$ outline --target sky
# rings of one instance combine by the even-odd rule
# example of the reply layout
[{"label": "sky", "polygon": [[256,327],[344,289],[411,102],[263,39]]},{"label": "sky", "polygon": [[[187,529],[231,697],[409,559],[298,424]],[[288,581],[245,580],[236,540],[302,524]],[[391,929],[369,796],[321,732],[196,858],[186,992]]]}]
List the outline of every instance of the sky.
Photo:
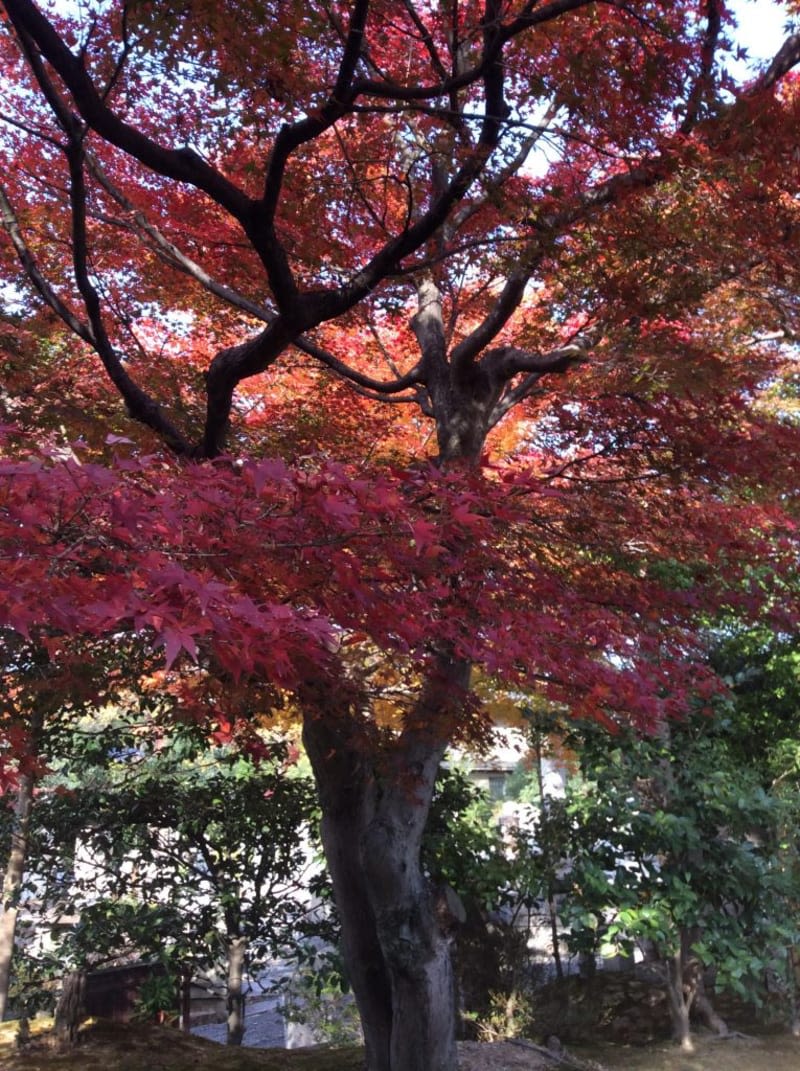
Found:
[{"label": "sky", "polygon": [[747,49],[753,62],[773,57],[786,37],[786,11],[770,0],[732,0],[730,8],[739,22],[738,42]]}]

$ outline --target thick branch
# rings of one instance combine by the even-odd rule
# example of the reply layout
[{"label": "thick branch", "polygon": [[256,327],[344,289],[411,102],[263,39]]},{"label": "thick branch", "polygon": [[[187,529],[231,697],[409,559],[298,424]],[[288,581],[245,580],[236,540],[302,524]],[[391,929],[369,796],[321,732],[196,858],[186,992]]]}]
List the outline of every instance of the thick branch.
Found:
[{"label": "thick branch", "polygon": [[353,384],[369,390],[379,395],[389,396],[402,391],[423,381],[421,366],[417,364],[406,374],[390,381],[380,381],[356,371],[325,350],[304,337],[294,341],[295,346],[316,359],[340,376]]},{"label": "thick branch", "polygon": [[791,34],[785,41],[765,72],[755,83],[754,90],[768,89],[775,85],[779,80],[800,62],[800,34]]},{"label": "thick branch", "polygon": [[706,0],[706,15],[707,25],[701,50],[700,72],[689,95],[686,114],[680,128],[682,134],[686,135],[691,132],[699,116],[704,97],[709,95],[712,84],[714,60],[722,24],[720,7],[718,0]]},{"label": "thick branch", "polygon": [[519,383],[505,391],[493,407],[487,422],[489,429],[494,428],[503,418],[512,409],[523,400],[532,396],[536,393],[542,393],[535,390],[542,377],[543,373],[531,373],[523,378]]},{"label": "thick branch", "polygon": [[125,402],[131,416],[156,431],[169,447],[177,453],[187,455],[192,451],[189,442],[163,414],[159,404],[129,376],[109,338],[104,324],[100,299],[91,281],[87,258],[86,213],[86,193],[83,169],[83,153],[80,144],[72,144],[67,151],[70,174],[70,196],[72,215],[73,266],[76,282],[86,308],[92,335],[92,344],[109,376]]},{"label": "thick branch", "polygon": [[44,96],[68,140],[62,149],[67,159],[70,177],[69,195],[72,225],[72,255],[74,276],[88,316],[88,325],[79,321],[41,275],[14,222],[10,204],[5,197],[4,215],[10,222],[6,225],[29,277],[45,300],[73,331],[92,346],[99,356],[110,378],[125,402],[131,416],[152,429],[178,454],[190,453],[190,444],[172,423],[164,417],[160,407],[127,373],[106,332],[100,299],[92,282],[88,266],[87,216],[83,142],[85,131],[79,122],[69,111],[40,60],[35,44],[23,29],[19,34],[21,45]]},{"label": "thick branch", "polygon": [[543,374],[553,372],[563,372],[577,363],[586,362],[590,344],[588,339],[579,336],[568,344],[545,353],[541,353],[512,346],[501,346],[486,352],[481,362],[481,366],[493,380],[507,381],[520,373],[532,373]]},{"label": "thick branch", "polygon": [[208,457],[216,456],[222,448],[235,389],[241,380],[267,370],[288,346],[295,345],[362,390],[369,390],[375,395],[388,396],[396,394],[421,381],[421,373],[418,365],[401,378],[388,382],[373,379],[354,370],[311,341],[295,334],[292,328],[282,316],[276,316],[260,334],[239,345],[220,351],[212,361],[207,374],[207,410],[202,453]]},{"label": "thick branch", "polygon": [[333,315],[339,315],[363,298],[389,274],[393,271],[404,257],[418,249],[444,224],[454,206],[460,202],[484,169],[498,143],[503,122],[509,111],[503,92],[502,43],[498,44],[498,36],[489,23],[489,17],[495,9],[495,0],[489,0],[484,35],[485,51],[493,58],[483,66],[486,107],[477,144],[451,180],[418,221],[392,240],[340,290],[324,296],[334,310]]},{"label": "thick branch", "polygon": [[269,158],[262,199],[253,213],[247,230],[264,265],[279,309],[287,311],[297,297],[297,289],[285,251],[278,238],[275,228],[275,218],[282,191],[286,168],[289,158],[300,146],[316,139],[346,113],[353,98],[351,85],[362,47],[370,0],[356,0],[335,85],[328,99],[319,112],[292,125],[284,125],[276,138]]},{"label": "thick branch", "polygon": [[74,217],[73,232],[77,228],[78,240],[74,251],[76,276],[84,301],[88,298],[89,323],[82,322],[56,292],[39,269],[35,258],[25,240],[12,206],[4,190],[0,187],[0,217],[29,280],[45,302],[62,320],[73,333],[95,349],[114,384],[126,403],[131,416],[155,430],[175,452],[186,454],[190,453],[190,444],[163,415],[157,403],[133,381],[124,369],[103,328],[97,295],[90,282],[85,262],[85,194],[81,178],[77,186],[73,181],[71,193],[73,207],[78,204],[78,214]]},{"label": "thick branch", "polygon": [[157,254],[168,264],[197,281],[209,292],[229,304],[267,323],[271,322],[275,315],[263,306],[253,301],[210,276],[198,263],[182,251],[151,222],[110,179],[93,154],[86,152],[86,161],[88,170],[106,192],[131,218],[137,227],[151,242]]},{"label": "thick branch", "polygon": [[441,294],[433,280],[425,278],[418,285],[418,310],[411,322],[412,329],[417,339],[421,353],[425,381],[430,385],[435,377],[443,375],[446,365],[446,347],[443,323]]},{"label": "thick branch", "polygon": [[292,333],[282,317],[277,317],[264,331],[243,343],[220,351],[211,362],[206,377],[207,409],[202,449],[203,457],[216,457],[223,448],[235,388],[242,379],[266,370],[293,341]]},{"label": "thick branch", "polygon": [[517,404],[532,393],[539,381],[547,374],[562,373],[587,360],[591,341],[579,335],[572,343],[543,354],[510,346],[499,347],[486,352],[480,364],[488,375],[491,382],[497,384],[507,384],[520,373],[527,373],[516,386],[507,388],[497,399],[488,417],[488,427],[494,427]]},{"label": "thick branch", "polygon": [[[89,169],[102,187],[131,217],[152,242],[156,250],[166,262],[197,281],[209,292],[229,304],[270,325],[276,321],[277,314],[211,277],[203,268],[171,242],[111,181],[91,154],[86,154]],[[393,380],[383,381],[360,373],[308,338],[302,335],[293,340],[292,345],[321,363],[346,380],[378,395],[390,395],[398,393],[419,382],[419,370],[417,365],[404,375],[397,375]],[[247,372],[242,368],[239,379],[265,370],[269,363],[261,367],[250,365]],[[248,350],[248,360],[252,362],[253,356]]]},{"label": "thick branch", "polygon": [[478,356],[505,325],[521,303],[527,283],[531,275],[532,267],[513,272],[506,281],[501,292],[488,314],[480,324],[454,348],[451,354],[451,362],[454,368],[460,371]]}]

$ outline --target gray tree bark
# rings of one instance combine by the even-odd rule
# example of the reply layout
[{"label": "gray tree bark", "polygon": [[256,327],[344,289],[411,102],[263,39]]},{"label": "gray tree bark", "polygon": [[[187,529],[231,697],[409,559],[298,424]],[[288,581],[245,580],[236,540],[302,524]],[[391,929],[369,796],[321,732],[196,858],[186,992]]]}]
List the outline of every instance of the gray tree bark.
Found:
[{"label": "gray tree bark", "polygon": [[720,1037],[726,1037],[731,1033],[727,1023],[716,1010],[706,991],[702,971],[698,977],[694,1003],[695,1016]]},{"label": "gray tree bark", "polygon": [[242,937],[234,937],[228,942],[227,959],[227,1034],[226,1040],[228,1045],[242,1045],[245,1029],[245,997],[243,991],[243,980],[244,962],[247,943],[246,939]]},{"label": "gray tree bark", "polygon": [[445,900],[421,871],[420,848],[439,765],[447,744],[447,733],[433,733],[439,715],[447,723],[454,699],[466,691],[469,665],[440,659],[438,671],[424,686],[418,717],[393,739],[380,745],[373,725],[362,715],[340,708],[306,705],[304,740],[319,788],[322,805],[322,837],[340,915],[344,958],[361,1017],[369,1071],[454,1071],[457,1065],[456,1037],[457,1005],[451,953],[455,921]]},{"label": "gray tree bark", "polygon": [[55,1013],[55,1031],[57,1042],[61,1048],[70,1048],[76,1044],[79,1025],[84,1012],[84,1004],[86,984],[86,971],[76,970],[67,974],[63,980],[62,989]]},{"label": "gray tree bark", "polygon": [[679,950],[666,962],[668,1003],[673,1031],[673,1037],[683,1051],[688,1052],[694,1052],[694,1045],[692,1040],[690,1020],[691,998],[684,988],[683,958]]}]

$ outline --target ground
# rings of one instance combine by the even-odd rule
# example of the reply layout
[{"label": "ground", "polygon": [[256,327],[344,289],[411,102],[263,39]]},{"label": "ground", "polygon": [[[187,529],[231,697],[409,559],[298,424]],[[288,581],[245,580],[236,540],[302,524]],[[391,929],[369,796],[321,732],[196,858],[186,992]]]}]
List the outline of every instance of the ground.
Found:
[{"label": "ground", "polygon": [[[95,1024],[83,1030],[81,1042],[74,1052],[60,1055],[52,1051],[40,1035],[25,1052],[18,1052],[14,1044],[15,1023],[0,1025],[0,1070],[5,1071],[200,1071],[363,1071],[363,1052],[356,1048],[329,1050],[233,1049],[165,1027]],[[460,1071],[541,1071],[558,1068],[585,1071],[742,1071],[796,1071],[800,1065],[800,1041],[784,1032],[720,1041],[708,1036],[698,1038],[697,1053],[687,1056],[669,1042],[639,1046],[602,1043],[569,1050],[570,1063],[561,1063],[523,1042],[509,1041],[493,1043],[464,1042],[459,1045]]]},{"label": "ground", "polygon": [[[340,1049],[336,1050],[230,1049],[205,1039],[186,1035],[168,1027],[130,1026],[108,1023],[92,1024],[82,1030],[80,1042],[73,1053],[59,1054],[51,1050],[47,1035],[35,1035],[25,1052],[18,1052],[14,1043],[16,1024],[6,1023],[0,1030],[0,1068],[4,1071],[120,1071],[361,1071],[364,1057],[359,1049]],[[554,1064],[534,1051],[508,1042],[488,1044],[465,1042],[459,1045],[461,1071],[543,1071]]]},{"label": "ground", "polygon": [[460,1042],[459,1047],[459,1059],[460,1071],[519,1071],[542,1071],[546,1068],[551,1069],[557,1066],[555,1062],[531,1049],[512,1042],[481,1043],[477,1042]]},{"label": "ground", "polygon": [[82,1028],[77,1048],[73,1052],[58,1054],[51,1049],[47,1035],[36,1036],[23,1052],[17,1051],[13,1040],[12,1024],[4,1024],[0,1038],[0,1068],[4,1071],[146,1071],[358,1071],[363,1063],[359,1050],[290,1053],[286,1050],[229,1049],[215,1042],[182,1033],[173,1028],[144,1025],[127,1025],[99,1022]]}]

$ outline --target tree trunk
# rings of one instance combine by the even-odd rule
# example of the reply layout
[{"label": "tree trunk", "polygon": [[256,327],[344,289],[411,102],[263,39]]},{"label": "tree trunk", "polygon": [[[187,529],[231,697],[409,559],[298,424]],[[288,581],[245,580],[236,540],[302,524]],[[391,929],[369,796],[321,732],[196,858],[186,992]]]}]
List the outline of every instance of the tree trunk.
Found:
[{"label": "tree trunk", "polygon": [[179,982],[180,1030],[188,1035],[191,1031],[191,994],[192,972],[188,969],[181,972]]},{"label": "tree trunk", "polygon": [[449,1071],[456,1066],[456,996],[450,952],[452,926],[445,902],[440,902],[421,870],[419,856],[420,840],[441,755],[439,748],[425,758],[428,769],[417,772],[417,786],[403,783],[402,777],[384,788],[362,841],[364,869],[378,937],[383,953],[391,990],[392,1020],[389,1067],[394,1071]]},{"label": "tree trunk", "polygon": [[794,1037],[800,1037],[800,1004],[798,1000],[798,964],[794,947],[789,947],[787,958],[787,969],[790,1013],[789,1024],[789,1030]]},{"label": "tree trunk", "polygon": [[78,1028],[83,1014],[86,983],[86,973],[80,969],[69,973],[63,980],[62,991],[55,1011],[55,1032],[57,1041],[60,1047],[67,1048],[74,1046],[77,1040]]},{"label": "tree trunk", "polygon": [[668,1003],[673,1031],[673,1037],[684,1052],[694,1052],[694,1047],[691,1035],[690,1018],[690,1002],[684,989],[683,966],[683,958],[679,952],[677,952],[666,961]]},{"label": "tree trunk", "polygon": [[[545,838],[547,846],[546,850],[547,856],[545,861],[548,875],[546,891],[554,961],[557,980],[563,980],[564,974],[560,951],[558,917],[555,899],[554,882],[552,876],[554,872],[555,864],[549,832]],[[542,734],[537,727],[534,736],[534,748],[536,763],[540,820],[543,829],[550,818],[547,800],[544,789],[544,778]]]},{"label": "tree trunk", "polygon": [[720,1037],[727,1037],[730,1032],[727,1022],[721,1017],[714,1007],[705,989],[705,984],[701,974],[699,978],[696,992],[694,998],[694,1008],[696,1016],[700,1020]]},{"label": "tree trunk", "polygon": [[228,960],[227,983],[227,1035],[226,1040],[228,1045],[242,1045],[245,1029],[245,997],[243,991],[243,977],[245,953],[247,945],[246,939],[242,937],[234,937],[229,941],[227,954]]},{"label": "tree trunk", "polygon": [[0,917],[0,1023],[4,1018],[7,1006],[18,913],[18,900],[23,878],[28,847],[34,780],[31,774],[20,775],[13,817],[10,851],[2,888],[2,913]]},{"label": "tree trunk", "polygon": [[[378,732],[366,717],[330,708],[305,709],[304,740],[317,781],[322,808],[322,838],[341,922],[343,956],[361,1017],[368,1071],[455,1071],[457,1002],[450,952],[455,921],[445,895],[438,894],[421,870],[420,847],[438,769],[449,735],[435,735],[429,728],[437,719],[419,717],[394,738],[379,740]],[[468,666],[459,665],[446,674],[451,697],[446,702],[442,693],[445,678],[427,682],[419,707],[434,707],[440,715],[462,690]]]},{"label": "tree trunk", "polygon": [[[675,1039],[683,1051],[694,1052],[694,1047],[691,1035],[690,1018],[693,1006],[698,997],[703,991],[703,971],[702,964],[692,950],[692,946],[698,935],[697,927],[681,928],[680,947],[666,962],[668,1001]],[[701,1010],[701,1014],[712,1008],[707,998]]]},{"label": "tree trunk", "polygon": [[[342,782],[339,786],[341,798],[340,805],[322,809],[321,835],[341,924],[342,955],[359,1011],[366,1052],[367,1071],[390,1071],[389,1051],[392,1028],[392,1012],[391,989],[383,953],[377,933],[376,921],[363,866],[361,847],[365,825],[366,805],[357,784]],[[337,794],[331,778],[325,790],[329,798]],[[306,748],[311,753],[310,733],[305,732]]]}]

